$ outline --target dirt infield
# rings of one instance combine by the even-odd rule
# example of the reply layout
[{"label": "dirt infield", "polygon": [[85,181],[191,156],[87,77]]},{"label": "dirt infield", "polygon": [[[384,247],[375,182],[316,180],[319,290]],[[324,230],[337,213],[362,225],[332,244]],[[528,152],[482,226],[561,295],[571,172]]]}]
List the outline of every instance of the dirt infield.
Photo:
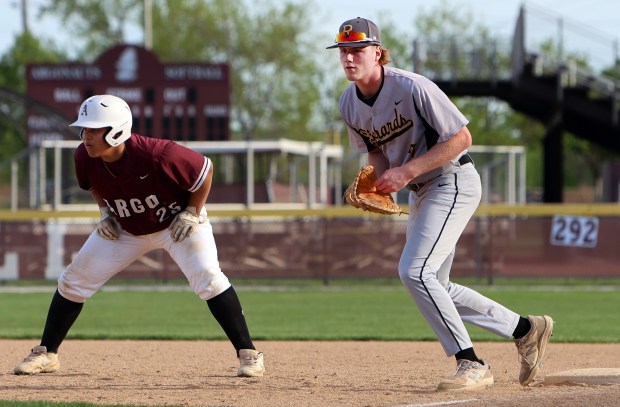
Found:
[{"label": "dirt infield", "polygon": [[[123,403],[136,405],[297,407],[366,406],[402,407],[455,405],[460,406],[617,406],[620,399],[620,385],[566,385],[556,386],[542,385],[542,375],[530,387],[524,388],[517,383],[518,367],[516,349],[511,342],[477,343],[477,352],[491,364],[496,384],[490,389],[473,392],[437,393],[434,388],[441,377],[451,374],[455,366],[453,359],[445,357],[437,342],[256,342],[257,347],[264,352],[267,372],[263,378],[236,378],[238,364],[230,344],[224,341],[92,341],[67,340],[62,346],[60,357],[62,365],[60,372],[33,376],[16,376],[11,373],[15,364],[27,355],[34,341],[0,340],[0,400],[17,400],[80,401],[103,404]],[[547,351],[544,373],[580,368],[620,368],[620,344],[552,344]]]}]

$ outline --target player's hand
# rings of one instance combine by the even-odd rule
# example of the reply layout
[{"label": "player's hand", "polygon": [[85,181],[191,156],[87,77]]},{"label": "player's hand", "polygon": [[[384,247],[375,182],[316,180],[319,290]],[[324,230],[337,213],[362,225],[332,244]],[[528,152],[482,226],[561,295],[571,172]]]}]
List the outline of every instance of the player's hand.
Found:
[{"label": "player's hand", "polygon": [[171,229],[171,235],[174,242],[182,242],[186,237],[190,236],[193,231],[198,225],[200,223],[200,219],[196,212],[196,207],[188,207],[178,214],[176,216],[168,229]]},{"label": "player's hand", "polygon": [[375,186],[378,191],[385,193],[390,193],[398,191],[404,188],[408,184],[411,179],[404,169],[403,167],[397,167],[390,169],[386,170],[379,179],[375,182]]},{"label": "player's hand", "polygon": [[121,227],[109,208],[107,207],[100,207],[101,217],[96,230],[98,235],[108,240],[117,240],[120,235]]}]

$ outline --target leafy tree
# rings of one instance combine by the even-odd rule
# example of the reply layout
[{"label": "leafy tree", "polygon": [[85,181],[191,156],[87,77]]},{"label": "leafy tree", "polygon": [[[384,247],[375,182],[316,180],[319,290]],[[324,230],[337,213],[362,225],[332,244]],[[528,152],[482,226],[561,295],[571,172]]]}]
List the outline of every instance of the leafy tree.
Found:
[{"label": "leafy tree", "polygon": [[233,129],[237,136],[244,139],[256,139],[285,137],[300,139],[314,138],[314,132],[309,128],[319,96],[319,72],[313,58],[317,47],[308,31],[299,27],[301,21],[306,26],[313,26],[309,5],[286,3],[277,7],[266,1],[254,2],[250,5],[241,1],[215,0],[200,2],[185,0],[163,0],[158,2],[153,14],[154,38],[154,50],[164,61],[198,59],[213,62],[226,62],[231,66],[232,88],[232,106]]},{"label": "leafy tree", "polygon": [[[13,45],[5,54],[0,57],[0,86],[21,94],[26,94],[26,85],[25,70],[28,63],[56,62],[62,59],[62,53],[53,45],[42,41],[27,32],[16,37]],[[0,151],[0,163],[12,156],[26,146],[26,141],[23,137],[23,128],[25,128],[25,108],[14,101],[7,104],[6,109],[0,110],[0,142],[3,147]]]},{"label": "leafy tree", "polygon": [[413,26],[413,20],[411,27],[402,27],[398,25],[385,13],[379,13],[377,23],[381,30],[381,34],[382,46],[390,51],[391,65],[403,69],[410,69],[412,51],[412,35],[411,30]]},{"label": "leafy tree", "polygon": [[603,72],[605,75],[613,78],[617,80],[620,80],[620,60],[615,61],[615,65],[605,69]]},{"label": "leafy tree", "polygon": [[0,59],[0,85],[17,92],[26,93],[26,84],[25,69],[27,64],[32,63],[52,63],[61,61],[65,58],[64,54],[53,44],[37,38],[28,32],[16,37],[13,45]]},{"label": "leafy tree", "polygon": [[[349,83],[342,73],[338,58],[324,49],[332,34],[325,37],[307,28],[318,26],[316,10],[312,2],[256,0],[153,0],[153,51],[163,61],[171,62],[186,61],[225,62],[231,65],[232,99],[231,110],[233,137],[241,139],[289,138],[332,141],[348,146],[346,134],[338,110],[338,97]],[[428,69],[430,78],[455,71],[462,72],[469,68],[468,63],[449,63],[449,53],[458,39],[459,47],[487,51],[475,57],[487,62],[495,40],[486,27],[461,5],[456,5],[446,0],[429,9],[421,9],[410,29],[392,23],[387,14],[380,14],[377,22],[382,29],[383,44],[390,50],[394,66],[410,70],[414,36],[428,44],[423,75]],[[65,27],[74,40],[71,53],[86,61],[99,55],[111,46],[126,40],[128,28],[142,27],[145,2],[132,0],[48,0],[43,12],[65,22]],[[454,101],[471,121],[469,125],[477,145],[509,144],[526,146],[528,162],[528,187],[537,187],[542,183],[541,144],[545,131],[541,124],[511,110],[507,104],[490,98],[460,98]],[[27,62],[50,62],[68,59],[64,52],[60,52],[50,43],[28,36],[16,38],[15,47],[0,59],[0,84],[20,92],[25,92],[23,70]],[[584,142],[569,137],[565,144],[567,154],[574,154],[591,168],[594,178],[604,153]],[[0,137],[12,137],[9,127],[0,114]],[[509,66],[509,53],[499,53],[497,63],[499,68]],[[620,77],[618,65],[608,69],[610,75]],[[569,182],[584,182],[576,173]],[[588,61],[577,60],[580,66]]]},{"label": "leafy tree", "polygon": [[[527,185],[531,190],[541,187],[543,175],[542,160],[543,152],[542,143],[546,132],[543,124],[513,111],[506,103],[489,98],[468,98],[458,98],[455,102],[470,121],[469,126],[476,144],[493,145],[525,145],[527,153]],[[463,78],[469,65],[462,60],[452,63],[450,51],[457,42],[461,52],[465,50],[490,49],[496,41],[485,27],[477,22],[471,13],[463,12],[462,7],[453,6],[449,1],[444,1],[427,12],[420,13],[416,20],[416,27],[423,42],[433,46],[427,46],[424,70],[430,72],[430,77],[443,77],[454,72],[458,72],[458,77]],[[611,153],[572,134],[564,134],[564,155],[567,162],[579,164],[565,167],[565,186],[592,185],[601,175],[601,163],[610,158]],[[558,45],[550,38],[539,45],[540,52],[545,55],[545,59],[556,66],[570,59],[577,67],[588,69],[588,58],[576,53],[568,55],[562,53]],[[499,52],[496,59],[496,68],[510,70],[510,52]],[[611,76],[618,75],[617,65],[606,72]],[[478,55],[486,61],[489,55]],[[480,79],[489,78],[482,75]]]},{"label": "leafy tree", "polygon": [[[583,185],[594,185],[602,175],[602,169],[601,164],[613,159],[616,154],[571,133],[564,133],[563,143],[565,186],[574,188]],[[559,64],[567,64],[568,60],[579,69],[591,72],[595,75],[594,70],[590,65],[587,56],[576,52],[568,54],[562,53],[559,45],[552,39],[547,39],[540,44],[540,50],[550,62],[551,69],[555,69]],[[616,66],[603,71],[603,74],[612,77],[619,75],[618,67]],[[597,99],[609,97],[609,95],[604,95],[592,89],[589,93],[590,99]]]},{"label": "leafy tree", "polygon": [[[476,19],[476,15],[449,1],[445,0],[429,9],[421,9],[415,19],[417,51],[423,58],[423,64],[415,67],[418,72],[430,78],[448,78],[455,74],[460,78],[487,80],[493,75],[510,70],[510,55],[503,47],[509,49],[508,42],[504,43],[494,37],[486,26]],[[542,183],[542,166],[539,165],[542,152],[540,144],[544,136],[544,128],[537,122],[512,110],[507,103],[493,98],[469,97],[455,98],[454,102],[470,121],[469,126],[475,145],[526,145],[527,174],[526,185],[530,188],[538,188]],[[469,59],[461,57],[468,54]]]},{"label": "leafy tree", "polygon": [[129,0],[108,0],[104,1],[90,0],[49,0],[41,9],[41,15],[53,15],[65,23],[66,30],[74,39],[73,46],[83,60],[93,59],[106,49],[125,40],[125,29],[132,24],[140,23],[143,9],[141,1]]},{"label": "leafy tree", "polygon": [[[276,6],[264,0],[254,2],[239,0],[154,0],[152,9],[153,51],[163,61],[200,61],[229,64],[231,68],[232,95],[232,129],[235,137],[246,139],[289,137],[303,139],[315,137],[308,125],[315,113],[315,105],[319,97],[317,77],[318,71],[312,57],[315,46],[306,30],[299,30],[300,20],[306,25],[312,25],[310,4],[295,4],[287,2]],[[93,58],[109,47],[124,40],[127,25],[142,25],[143,2],[128,0],[112,0],[103,2],[96,0],[50,0],[49,6],[44,9],[44,13],[53,14],[68,21],[67,28],[77,37],[83,40],[80,55]]]},{"label": "leafy tree", "polygon": [[[424,56],[422,65],[415,68],[421,73],[432,78],[450,78],[455,74],[460,78],[466,78],[486,80],[495,72],[507,71],[510,66],[509,58],[500,51],[494,51],[498,46],[498,42],[490,33],[487,27],[478,22],[473,14],[447,1],[442,1],[427,12],[421,11],[416,20],[417,31],[420,35],[416,42],[421,49]],[[493,145],[518,145],[523,143],[520,132],[515,130],[515,114],[504,102],[489,98],[462,97],[455,101],[463,113],[470,118],[469,126],[476,144]],[[494,60],[496,65],[494,70],[488,65]],[[477,63],[479,70],[471,69]],[[469,58],[462,57],[467,54]]]}]

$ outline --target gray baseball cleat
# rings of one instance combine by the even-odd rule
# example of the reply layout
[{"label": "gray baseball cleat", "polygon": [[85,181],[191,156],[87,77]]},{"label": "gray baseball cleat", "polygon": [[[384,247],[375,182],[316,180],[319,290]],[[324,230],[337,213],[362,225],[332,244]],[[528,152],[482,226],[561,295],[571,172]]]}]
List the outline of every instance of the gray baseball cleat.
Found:
[{"label": "gray baseball cleat", "polygon": [[543,316],[527,316],[531,324],[531,329],[524,337],[515,341],[518,352],[521,368],[519,376],[519,381],[522,386],[526,386],[534,379],[542,365],[543,357],[548,343],[552,335],[554,322],[551,317],[545,315]]}]

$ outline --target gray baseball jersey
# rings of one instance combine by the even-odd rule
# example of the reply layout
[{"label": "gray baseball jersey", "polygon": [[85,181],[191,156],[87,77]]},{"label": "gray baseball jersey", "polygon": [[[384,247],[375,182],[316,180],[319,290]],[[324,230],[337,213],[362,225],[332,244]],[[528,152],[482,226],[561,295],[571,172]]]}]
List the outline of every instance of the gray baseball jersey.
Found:
[{"label": "gray baseball jersey", "polygon": [[[471,323],[506,338],[510,338],[519,320],[519,315],[471,289],[451,282],[449,276],[457,242],[480,202],[481,194],[480,177],[471,162],[457,158],[414,179],[417,189],[409,195],[409,214],[405,245],[398,266],[399,276],[423,315],[430,325],[448,356],[473,346],[463,322]],[[437,143],[449,140],[469,122],[441,90],[429,79],[411,72],[383,66],[384,77],[381,89],[373,99],[365,101],[354,83],[347,88],[340,99],[341,114],[348,127],[350,145],[357,153],[373,152],[380,149],[392,168],[401,166],[413,158],[423,155]]]},{"label": "gray baseball jersey", "polygon": [[[350,145],[355,151],[363,153],[380,148],[389,161],[391,168],[403,165],[414,157],[422,155],[438,142],[445,141],[455,134],[469,122],[445,94],[432,81],[420,75],[399,69],[383,66],[384,78],[382,86],[375,101],[371,106],[361,99],[354,82],[345,90],[340,99],[340,108],[342,116],[348,127]],[[412,182],[418,183],[424,182],[441,174],[449,168],[449,163],[442,167],[421,175]]]}]

